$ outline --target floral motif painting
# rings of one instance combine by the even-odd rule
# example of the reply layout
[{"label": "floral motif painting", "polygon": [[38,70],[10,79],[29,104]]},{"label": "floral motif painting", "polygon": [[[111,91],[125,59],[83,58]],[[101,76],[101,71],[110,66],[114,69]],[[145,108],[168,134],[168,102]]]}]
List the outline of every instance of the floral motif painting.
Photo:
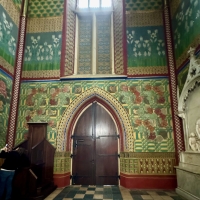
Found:
[{"label": "floral motif painting", "polygon": [[18,28],[17,27],[4,9],[0,4],[0,56],[7,62],[11,65],[14,66],[15,55],[16,49],[16,45],[18,32]]},{"label": "floral motif painting", "polygon": [[168,79],[153,79],[149,80],[141,79],[137,80],[131,79],[129,80],[114,80],[108,81],[104,80],[100,81],[70,81],[66,82],[64,81],[26,82],[22,83],[22,87],[20,97],[19,114],[17,129],[17,143],[22,141],[28,129],[27,122],[37,122],[39,121],[48,122],[47,139],[54,145],[56,145],[57,128],[58,128],[63,112],[69,107],[73,106],[73,101],[81,94],[93,87],[98,87],[104,90],[113,96],[113,100],[119,101],[128,114],[134,133],[133,131],[134,138],[132,138],[132,143],[134,143],[134,152],[174,152],[174,145],[170,98],[169,91]]}]

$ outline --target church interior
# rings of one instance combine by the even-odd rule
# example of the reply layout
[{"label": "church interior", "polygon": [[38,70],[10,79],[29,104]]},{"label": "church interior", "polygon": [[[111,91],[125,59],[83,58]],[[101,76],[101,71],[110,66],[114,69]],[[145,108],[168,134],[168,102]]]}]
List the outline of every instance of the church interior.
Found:
[{"label": "church interior", "polygon": [[[0,0],[0,148],[8,144],[9,150],[21,146],[27,148],[31,162],[32,167],[19,174],[15,181],[27,181],[20,190],[22,196],[32,194],[31,199],[38,199],[37,195],[45,197],[57,188],[62,188],[83,185],[105,185],[120,186],[126,189],[143,190],[172,190],[187,199],[192,200],[200,199],[200,192],[198,188],[200,184],[200,59],[200,0]],[[48,192],[43,191],[49,186]]]}]

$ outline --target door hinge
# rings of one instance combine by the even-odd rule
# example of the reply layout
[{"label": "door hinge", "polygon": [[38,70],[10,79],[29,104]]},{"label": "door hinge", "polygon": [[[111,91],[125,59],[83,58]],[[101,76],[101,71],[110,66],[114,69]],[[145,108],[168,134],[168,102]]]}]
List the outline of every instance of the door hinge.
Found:
[{"label": "door hinge", "polygon": [[118,158],[120,158],[120,154],[118,154]]},{"label": "door hinge", "polygon": [[120,175],[118,175],[118,179],[120,179]]},{"label": "door hinge", "polygon": [[70,157],[71,159],[73,156],[73,154],[71,154]]}]

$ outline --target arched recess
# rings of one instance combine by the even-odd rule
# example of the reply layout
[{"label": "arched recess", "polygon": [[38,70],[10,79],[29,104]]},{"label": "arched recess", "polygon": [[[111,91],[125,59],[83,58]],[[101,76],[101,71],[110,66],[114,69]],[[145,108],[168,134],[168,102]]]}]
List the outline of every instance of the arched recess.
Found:
[{"label": "arched recess", "polygon": [[124,108],[116,98],[114,97],[109,93],[100,88],[94,87],[84,92],[76,98],[64,112],[61,119],[58,129],[57,142],[57,151],[60,152],[65,151],[69,151],[70,149],[70,138],[72,134],[74,123],[75,123],[77,118],[85,107],[86,107],[90,104],[95,101],[99,103],[105,107],[111,114],[116,122],[120,137],[120,151],[133,151],[133,133],[131,124],[129,119],[128,114]]}]

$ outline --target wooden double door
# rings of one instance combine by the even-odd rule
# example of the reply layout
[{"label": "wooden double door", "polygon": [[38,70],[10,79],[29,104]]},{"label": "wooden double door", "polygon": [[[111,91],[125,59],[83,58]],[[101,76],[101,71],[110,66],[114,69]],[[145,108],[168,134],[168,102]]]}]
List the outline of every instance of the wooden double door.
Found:
[{"label": "wooden double door", "polygon": [[79,185],[118,185],[118,137],[115,124],[113,120],[106,110],[103,107],[96,103],[94,103],[85,110],[77,122],[74,130],[73,139],[73,158],[72,167],[72,184]]}]

